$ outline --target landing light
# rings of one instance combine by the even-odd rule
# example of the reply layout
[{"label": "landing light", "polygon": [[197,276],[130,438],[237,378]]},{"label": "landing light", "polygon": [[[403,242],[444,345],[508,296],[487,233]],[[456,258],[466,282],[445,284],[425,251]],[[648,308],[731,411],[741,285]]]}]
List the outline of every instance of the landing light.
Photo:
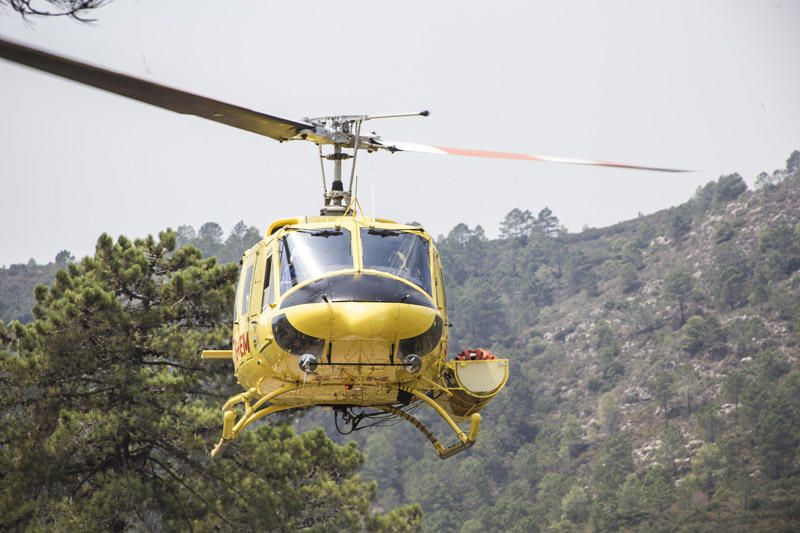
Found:
[{"label": "landing light", "polygon": [[299,366],[302,371],[308,374],[312,374],[316,372],[319,363],[317,357],[312,354],[306,353],[301,356],[299,360]]},{"label": "landing light", "polygon": [[403,357],[403,364],[406,371],[413,374],[419,372],[421,368],[422,364],[422,360],[418,355],[414,354],[409,354]]}]

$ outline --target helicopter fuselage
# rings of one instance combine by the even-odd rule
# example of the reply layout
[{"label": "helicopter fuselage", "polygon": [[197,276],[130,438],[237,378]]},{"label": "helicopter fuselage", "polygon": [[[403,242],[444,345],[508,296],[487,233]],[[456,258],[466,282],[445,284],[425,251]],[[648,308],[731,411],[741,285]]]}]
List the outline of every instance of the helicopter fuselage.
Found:
[{"label": "helicopter fuselage", "polygon": [[236,297],[232,360],[237,379],[246,390],[256,389],[262,396],[293,382],[303,385],[273,398],[272,403],[284,405],[339,405],[370,406],[397,403],[398,387],[422,380],[436,380],[447,355],[447,312],[440,260],[432,239],[423,229],[386,220],[351,217],[306,217],[277,220],[270,226],[265,239],[244,253]]}]

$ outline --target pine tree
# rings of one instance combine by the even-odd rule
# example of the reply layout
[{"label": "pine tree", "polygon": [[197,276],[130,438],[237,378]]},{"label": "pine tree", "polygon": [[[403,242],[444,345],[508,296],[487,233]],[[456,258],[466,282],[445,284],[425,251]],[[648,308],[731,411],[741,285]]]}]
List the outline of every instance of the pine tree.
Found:
[{"label": "pine tree", "polygon": [[533,229],[537,221],[529,210],[522,210],[515,208],[509,212],[501,223],[500,230],[501,238],[508,239],[521,239],[527,237]]},{"label": "pine tree", "polygon": [[685,303],[686,299],[691,292],[693,287],[692,278],[686,272],[677,270],[668,273],[664,280],[664,289],[665,293],[676,300],[679,306],[680,318],[680,327],[685,323]]},{"label": "pine tree", "polygon": [[666,421],[670,402],[675,395],[674,386],[674,381],[675,381],[673,373],[666,370],[660,370],[657,374],[652,386],[654,400],[655,398],[662,410],[665,421]]}]

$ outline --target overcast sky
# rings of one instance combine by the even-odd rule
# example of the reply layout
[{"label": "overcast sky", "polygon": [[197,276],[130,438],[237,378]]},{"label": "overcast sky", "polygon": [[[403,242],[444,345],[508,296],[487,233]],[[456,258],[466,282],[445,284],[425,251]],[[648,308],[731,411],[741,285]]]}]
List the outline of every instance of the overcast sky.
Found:
[{"label": "overcast sky", "polygon": [[[612,160],[699,170],[693,174],[666,174],[417,154],[372,154],[360,160],[361,202],[369,213],[402,221],[419,220],[433,234],[447,233],[456,223],[480,224],[496,236],[500,220],[515,206],[537,212],[548,205],[571,231],[607,225],[687,201],[699,184],[738,170],[751,184],[757,172],[782,168],[789,153],[800,146],[800,1],[475,2],[471,1],[399,2],[116,1],[97,11],[92,26],[53,18],[26,23],[8,9],[0,7],[0,35],[78,59],[285,118],[349,113],[368,114],[431,110],[431,117],[367,123],[387,138],[451,146]],[[141,236],[172,226],[218,221],[226,231],[239,219],[264,229],[273,218],[317,213],[321,203],[317,148],[309,143],[282,143],[197,118],[182,116],[0,61],[0,266],[30,259],[46,263],[65,247],[78,256],[91,253],[100,232]]]}]

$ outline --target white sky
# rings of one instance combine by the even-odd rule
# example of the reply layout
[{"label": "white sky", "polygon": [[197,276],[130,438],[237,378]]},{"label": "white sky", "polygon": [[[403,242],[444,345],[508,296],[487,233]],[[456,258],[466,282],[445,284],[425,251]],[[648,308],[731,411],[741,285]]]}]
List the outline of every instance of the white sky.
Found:
[{"label": "white sky", "polygon": [[[26,23],[8,9],[0,8],[0,35],[78,59],[285,118],[351,113],[377,114],[431,109],[431,117],[367,123],[387,138],[452,146],[612,160],[700,170],[694,174],[678,175],[418,154],[373,154],[360,159],[361,203],[371,215],[373,194],[377,216],[422,222],[432,234],[447,233],[456,223],[481,224],[494,236],[501,218],[514,207],[538,210],[548,205],[570,230],[603,226],[686,201],[698,185],[738,170],[751,183],[757,172],[782,168],[790,151],[800,148],[800,2],[735,1],[489,2],[482,1],[330,2],[117,1],[93,14],[99,21],[91,26],[52,18]],[[172,226],[218,221],[227,232],[238,219],[265,229],[272,218],[317,213],[321,203],[316,146],[303,143],[284,144],[196,118],[175,114],[0,61],[0,265],[34,259],[47,263],[64,247],[79,256],[91,253],[100,232],[141,236]]]}]

